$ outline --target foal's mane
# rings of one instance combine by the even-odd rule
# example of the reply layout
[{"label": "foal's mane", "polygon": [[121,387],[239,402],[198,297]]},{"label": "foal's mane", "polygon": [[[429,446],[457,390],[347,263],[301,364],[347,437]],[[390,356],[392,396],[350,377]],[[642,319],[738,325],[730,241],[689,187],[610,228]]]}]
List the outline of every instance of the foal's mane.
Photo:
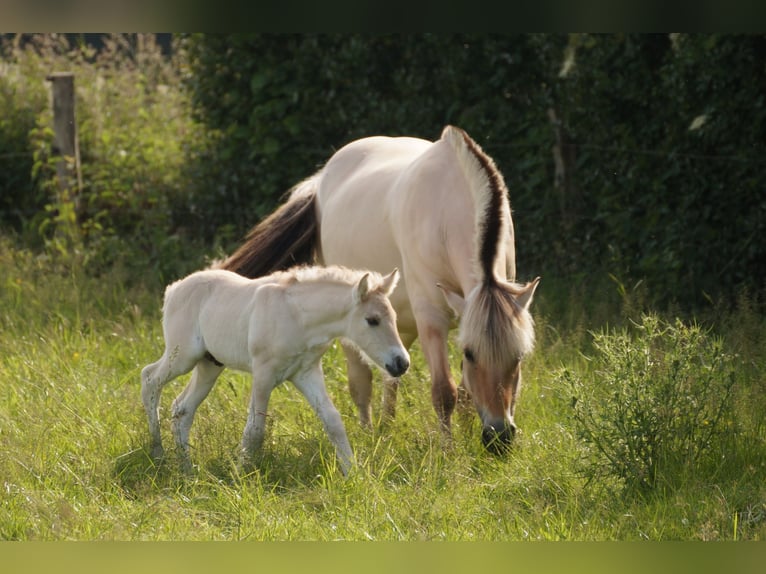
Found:
[{"label": "foal's mane", "polygon": [[377,289],[383,284],[383,276],[377,272],[365,270],[352,269],[341,266],[334,265],[326,266],[313,266],[303,265],[290,268],[286,270],[277,272],[273,275],[281,281],[288,283],[330,283],[348,285],[353,285],[357,283],[365,273],[369,274],[369,285],[371,292]]},{"label": "foal's mane", "polygon": [[475,206],[475,263],[477,274],[481,280],[472,297],[468,297],[465,311],[460,324],[460,343],[466,346],[484,362],[494,365],[504,365],[529,353],[534,345],[534,334],[533,321],[528,312],[517,303],[516,298],[520,291],[516,285],[498,280],[494,273],[495,262],[498,256],[500,243],[510,232],[510,224],[506,214],[510,212],[507,186],[494,162],[466,132],[454,126],[446,126],[441,137],[447,140],[455,152],[460,166],[469,183]]}]

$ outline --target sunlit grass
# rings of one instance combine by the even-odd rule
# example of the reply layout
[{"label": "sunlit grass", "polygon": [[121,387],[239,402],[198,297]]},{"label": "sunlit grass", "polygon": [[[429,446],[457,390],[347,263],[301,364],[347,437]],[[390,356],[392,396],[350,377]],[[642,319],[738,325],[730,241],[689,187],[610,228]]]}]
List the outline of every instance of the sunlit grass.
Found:
[{"label": "sunlit grass", "polygon": [[[523,391],[516,418],[522,430],[508,456],[487,455],[480,444],[478,421],[470,405],[461,405],[455,414],[452,442],[442,439],[430,400],[428,371],[417,345],[413,351],[413,367],[401,383],[396,420],[367,430],[360,427],[347,389],[344,360],[336,347],[324,357],[328,389],[344,419],[359,465],[346,480],[336,468],[333,450],[318,419],[291,384],[282,385],[273,395],[263,459],[255,472],[243,476],[236,463],[237,447],[245,420],[250,384],[248,375],[226,371],[199,410],[191,434],[194,477],[182,475],[170,447],[166,462],[156,467],[147,455],[148,434],[139,391],[140,368],[159,357],[162,347],[159,309],[161,293],[157,287],[127,289],[117,276],[96,278],[61,268],[32,254],[17,252],[9,241],[0,244],[0,400],[0,539],[45,540],[590,540],[763,539],[766,534],[763,357],[763,347],[735,340],[749,384],[745,400],[739,406],[748,434],[728,452],[736,465],[723,461],[717,471],[673,490],[627,495],[617,477],[588,481],[580,469],[584,444],[575,436],[570,396],[555,384],[555,374],[562,364],[587,375],[591,350],[587,326],[575,317],[565,324],[548,315],[538,315],[539,348],[525,366]],[[167,386],[162,398],[163,436],[167,447],[172,446],[167,415],[171,401],[185,385],[186,377]],[[748,310],[748,333],[762,337],[764,320]],[[380,404],[381,388],[376,386],[375,405]],[[734,330],[744,317],[723,327]],[[458,358],[453,351],[453,370],[457,376]],[[541,310],[550,309],[541,292]]]}]

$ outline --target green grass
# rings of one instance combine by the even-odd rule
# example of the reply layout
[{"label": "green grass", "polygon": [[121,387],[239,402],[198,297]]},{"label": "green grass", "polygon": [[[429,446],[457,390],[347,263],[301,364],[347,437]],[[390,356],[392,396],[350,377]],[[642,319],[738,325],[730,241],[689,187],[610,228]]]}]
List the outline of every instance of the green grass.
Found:
[{"label": "green grass", "polygon": [[[430,400],[428,371],[418,348],[414,349],[412,370],[402,379],[396,419],[369,432],[359,427],[347,388],[341,352],[334,348],[324,359],[328,387],[343,417],[360,465],[347,480],[336,470],[331,445],[304,399],[287,383],[273,394],[264,456],[257,471],[243,477],[236,466],[236,450],[246,415],[249,386],[248,376],[227,371],[198,413],[191,435],[197,475],[184,478],[173,458],[157,468],[147,456],[148,431],[140,398],[139,370],[159,356],[162,346],[159,309],[162,287],[150,276],[135,286],[117,271],[95,279],[1,241],[0,252],[0,539],[51,540],[728,540],[766,539],[766,389],[763,376],[766,323],[745,300],[718,323],[724,337],[740,355],[739,432],[727,459],[696,475],[684,476],[681,486],[634,492],[618,476],[591,476],[583,471],[588,447],[577,435],[570,393],[556,382],[562,365],[587,379],[593,350],[583,301],[570,301],[568,313],[547,314],[558,306],[542,291],[536,303],[539,345],[524,369],[525,384],[516,417],[522,432],[508,456],[489,456],[480,446],[478,420],[471,407],[461,405],[454,417],[454,441],[444,444]],[[168,408],[186,379],[167,386],[162,403],[164,440],[170,446]]]}]

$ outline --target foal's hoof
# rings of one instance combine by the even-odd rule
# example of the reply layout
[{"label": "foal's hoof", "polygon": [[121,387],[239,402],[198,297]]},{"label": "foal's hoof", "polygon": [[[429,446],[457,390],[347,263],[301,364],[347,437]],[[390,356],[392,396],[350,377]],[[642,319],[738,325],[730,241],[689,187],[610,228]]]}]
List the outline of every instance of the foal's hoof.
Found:
[{"label": "foal's hoof", "polygon": [[243,476],[251,474],[257,469],[256,458],[254,455],[250,454],[242,453],[239,458],[238,465],[239,471]]}]

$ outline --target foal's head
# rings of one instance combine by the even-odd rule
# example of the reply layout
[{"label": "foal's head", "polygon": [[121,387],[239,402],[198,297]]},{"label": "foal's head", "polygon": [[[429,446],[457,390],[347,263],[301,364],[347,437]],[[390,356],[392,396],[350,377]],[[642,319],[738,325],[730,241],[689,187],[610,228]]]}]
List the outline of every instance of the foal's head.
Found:
[{"label": "foal's head", "polygon": [[523,358],[532,351],[534,344],[534,323],[528,310],[539,281],[539,278],[522,286],[495,279],[481,283],[464,299],[455,293],[444,291],[449,303],[461,319],[458,339],[462,349],[462,380],[464,388],[469,392],[482,422],[482,441],[487,448],[496,452],[502,451],[510,442],[516,431],[514,419],[515,402],[521,383],[521,363]]},{"label": "foal's head", "polygon": [[365,273],[354,287],[353,296],[353,307],[350,314],[349,326],[346,337],[374,362],[387,371],[392,377],[399,377],[405,373],[410,363],[409,355],[402,343],[398,333],[396,322],[396,314],[388,298],[397,285],[399,278],[399,271],[395,269],[390,274],[382,278],[376,274]]}]

